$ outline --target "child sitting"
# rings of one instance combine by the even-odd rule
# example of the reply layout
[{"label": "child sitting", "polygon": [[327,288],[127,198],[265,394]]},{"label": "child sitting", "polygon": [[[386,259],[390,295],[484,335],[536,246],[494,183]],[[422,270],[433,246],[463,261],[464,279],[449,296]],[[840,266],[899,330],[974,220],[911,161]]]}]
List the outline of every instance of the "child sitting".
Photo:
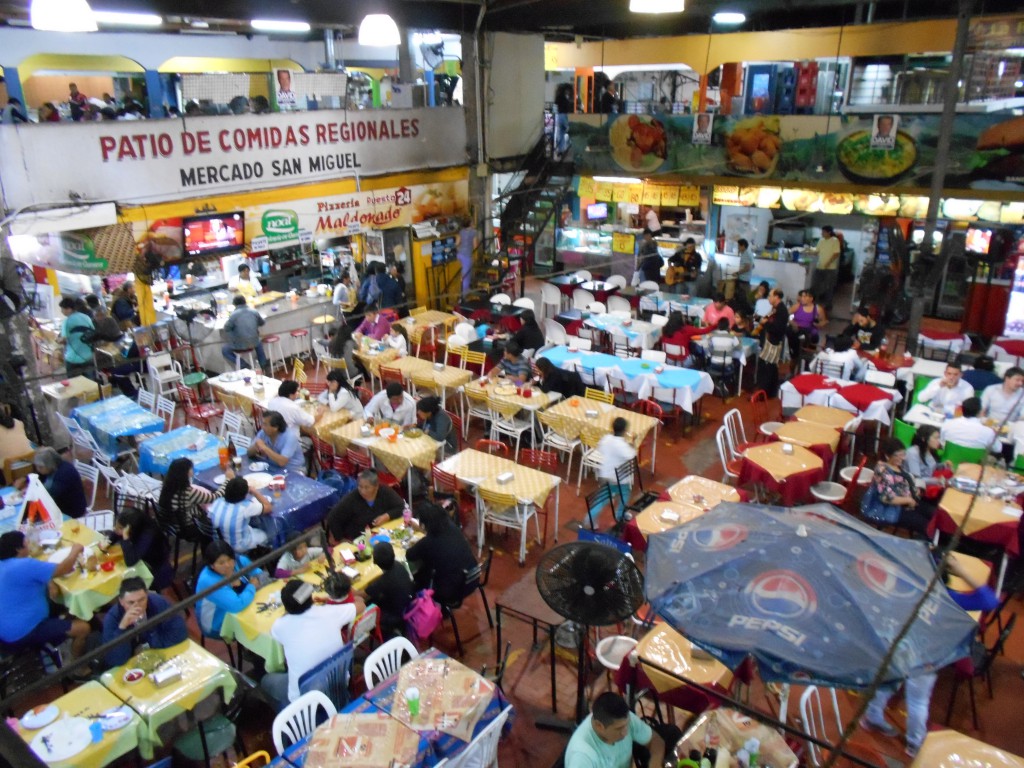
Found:
[{"label": "child sitting", "polygon": [[309,547],[307,541],[299,541],[290,551],[281,556],[276,566],[274,575],[278,578],[288,578],[308,571],[314,563],[322,561],[323,555],[323,549],[318,547]]}]

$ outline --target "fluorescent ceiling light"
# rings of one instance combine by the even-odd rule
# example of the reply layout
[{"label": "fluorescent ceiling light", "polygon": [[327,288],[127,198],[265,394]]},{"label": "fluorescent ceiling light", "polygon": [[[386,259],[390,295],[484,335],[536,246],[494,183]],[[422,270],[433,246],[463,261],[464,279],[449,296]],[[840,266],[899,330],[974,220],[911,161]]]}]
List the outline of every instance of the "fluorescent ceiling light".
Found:
[{"label": "fluorescent ceiling light", "polygon": [[741,12],[722,11],[714,14],[712,18],[715,23],[722,25],[736,25],[743,24],[746,20],[745,14]]},{"label": "fluorescent ceiling light", "polygon": [[88,32],[97,31],[96,19],[91,8],[86,0],[32,0],[30,10],[30,16],[32,27],[37,30],[67,32]]},{"label": "fluorescent ceiling light", "polygon": [[630,11],[636,13],[656,14],[679,13],[684,11],[684,0],[630,0]]},{"label": "fluorescent ceiling light", "polygon": [[594,176],[594,181],[599,182],[622,183],[635,184],[642,183],[642,179],[630,177],[606,176]]},{"label": "fluorescent ceiling light", "polygon": [[95,11],[94,16],[97,22],[105,25],[150,27],[162,25],[163,21],[161,16],[154,14],[123,12],[101,11]]},{"label": "fluorescent ceiling light", "polygon": [[377,47],[394,46],[400,45],[401,39],[396,22],[388,14],[368,14],[360,24],[358,35],[358,41],[360,45]]},{"label": "fluorescent ceiling light", "polygon": [[274,32],[304,33],[309,32],[311,28],[309,22],[266,19],[253,19],[250,23],[253,28],[259,31]]}]

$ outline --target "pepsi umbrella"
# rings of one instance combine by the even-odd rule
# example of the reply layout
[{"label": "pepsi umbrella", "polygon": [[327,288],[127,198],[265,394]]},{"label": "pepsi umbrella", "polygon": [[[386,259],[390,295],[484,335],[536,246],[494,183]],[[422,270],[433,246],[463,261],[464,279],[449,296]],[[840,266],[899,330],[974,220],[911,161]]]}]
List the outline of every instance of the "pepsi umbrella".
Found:
[{"label": "pepsi umbrella", "polygon": [[[653,607],[669,624],[734,670],[750,654],[757,660],[763,680],[811,682],[828,686],[867,687],[936,569],[926,544],[881,533],[827,504],[787,508],[725,502],[707,514],[677,528],[650,536],[647,560],[646,593]],[[940,582],[929,596],[894,656],[884,682],[895,681],[939,668],[967,655],[977,624],[953,602]]]}]

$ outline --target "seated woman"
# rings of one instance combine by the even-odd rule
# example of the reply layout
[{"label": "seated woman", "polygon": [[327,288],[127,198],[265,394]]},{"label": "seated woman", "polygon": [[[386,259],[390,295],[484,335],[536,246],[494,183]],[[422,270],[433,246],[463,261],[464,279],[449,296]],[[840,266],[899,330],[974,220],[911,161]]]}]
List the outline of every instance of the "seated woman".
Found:
[{"label": "seated woman", "polygon": [[335,413],[344,410],[348,411],[353,419],[363,418],[363,407],[359,400],[352,391],[343,371],[336,369],[332,369],[327,373],[326,378],[327,389],[319,395],[318,402],[327,406],[331,413]]},{"label": "seated woman", "polygon": [[[50,447],[41,447],[36,452],[33,458],[34,469],[43,485],[62,513],[73,518],[80,518],[85,515],[87,508],[84,487],[81,477],[72,461],[63,460],[56,450]],[[20,489],[25,487],[28,478],[19,478],[14,485]]]},{"label": "seated woman", "polygon": [[871,521],[885,525],[894,525],[924,537],[935,508],[932,503],[919,497],[914,485],[913,479],[903,467],[907,452],[902,442],[892,436],[882,440],[879,460],[871,483],[861,502],[861,513]]},{"label": "seated woman", "polygon": [[[266,575],[262,570],[256,569],[244,576],[239,576],[196,603],[196,616],[202,635],[210,637],[219,637],[225,614],[241,612],[253,602],[258,587],[262,585]],[[202,592],[250,565],[250,560],[243,555],[237,555],[226,541],[217,540],[210,543],[203,552],[205,566],[196,580],[196,593]]]},{"label": "seated woman", "polygon": [[[156,593],[172,585],[174,571],[170,561],[170,542],[155,520],[143,510],[133,507],[127,507],[117,516],[113,535],[110,539],[110,545],[120,542],[126,565],[130,567],[141,561],[145,563],[153,577],[150,589]],[[106,551],[109,545],[100,548]]]},{"label": "seated woman", "polygon": [[461,529],[454,524],[443,509],[433,503],[425,503],[417,508],[418,517],[425,536],[407,551],[407,562],[418,564],[414,568],[417,589],[433,588],[435,600],[442,603],[452,603],[461,599],[465,593],[464,571],[475,568],[477,561]]},{"label": "seated woman", "polygon": [[[188,541],[198,541],[205,546],[211,540],[208,531],[213,530],[207,514],[207,508],[214,500],[223,496],[224,485],[215,492],[194,484],[194,466],[191,460],[183,457],[172,460],[165,477],[158,502],[158,517],[174,525],[180,537]],[[232,476],[234,471],[228,470]]]},{"label": "seated woman", "polygon": [[923,482],[925,486],[925,495],[930,498],[934,494],[939,494],[944,483],[943,478],[935,476],[936,471],[949,468],[950,464],[941,460],[939,454],[941,444],[940,431],[938,427],[927,425],[921,425],[917,430],[910,446],[907,450],[903,468],[914,480]]},{"label": "seated woman", "polygon": [[752,291],[750,295],[750,303],[753,308],[753,312],[755,319],[763,318],[771,313],[772,307],[769,300],[770,287],[767,281],[761,281]]}]

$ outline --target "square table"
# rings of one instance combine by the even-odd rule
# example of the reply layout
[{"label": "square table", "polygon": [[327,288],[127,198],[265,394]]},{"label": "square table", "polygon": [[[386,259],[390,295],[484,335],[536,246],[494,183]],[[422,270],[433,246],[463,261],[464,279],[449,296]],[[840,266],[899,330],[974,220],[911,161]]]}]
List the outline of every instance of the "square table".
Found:
[{"label": "square table", "polygon": [[184,426],[145,440],[139,447],[139,472],[144,473],[165,474],[172,461],[178,458],[188,458],[192,461],[196,472],[219,466],[219,448],[226,443],[213,434],[192,426]]},{"label": "square table", "polygon": [[684,524],[704,515],[710,510],[710,506],[686,504],[674,501],[657,501],[646,507],[627,523],[623,532],[623,539],[635,549],[646,552],[648,536],[666,531]]},{"label": "square table", "polygon": [[590,280],[580,283],[577,287],[580,289],[585,290],[593,294],[597,302],[607,302],[608,296],[618,291],[619,287],[617,284],[599,280]]},{"label": "square table", "polygon": [[583,321],[583,325],[608,333],[613,337],[624,337],[629,347],[637,347],[645,349],[653,349],[661,338],[661,328],[652,323],[640,320],[628,319],[616,315],[606,314],[592,314]]},{"label": "square table", "polygon": [[1024,768],[1024,759],[1013,754],[951,729],[942,729],[928,732],[917,755],[907,768],[987,768],[991,767],[1006,768]]},{"label": "square table", "polygon": [[125,437],[154,432],[163,432],[165,427],[163,418],[143,408],[122,394],[117,396],[75,408],[72,412],[72,416],[93,435],[100,447],[112,460],[118,456],[118,440]]},{"label": "square table", "polygon": [[470,381],[474,374],[466,369],[445,365],[439,370],[432,361],[412,356],[404,356],[389,364],[389,367],[398,368],[409,383],[414,375],[430,378],[440,392],[442,402],[446,401],[448,390],[454,390]]},{"label": "square table", "polygon": [[53,401],[58,411],[66,414],[68,406],[73,402],[81,399],[94,400],[100,398],[100,386],[97,382],[82,376],[76,376],[68,380],[67,386],[59,382],[42,385],[40,388],[44,395]]},{"label": "square table", "polygon": [[701,711],[711,704],[708,695],[698,689],[692,688],[684,681],[645,664],[644,661],[649,661],[695,683],[726,692],[733,679],[733,673],[719,661],[712,658],[694,658],[692,642],[666,624],[659,623],[647,632],[637,645],[636,651],[640,659],[640,666],[662,701],[666,701],[665,694],[669,696],[667,703],[671,703],[672,692],[679,692],[688,699],[697,699],[693,701],[681,701],[673,706],[683,705],[689,711]]},{"label": "square table", "polygon": [[230,371],[208,379],[208,384],[213,388],[235,397],[241,402],[248,403],[250,411],[252,404],[264,405],[271,399],[276,396],[281,383],[278,379],[259,375],[249,369],[242,369],[238,371]]},{"label": "square table", "polygon": [[416,731],[386,713],[370,707],[369,711],[337,714],[317,727],[309,740],[302,764],[308,768],[334,768],[341,765],[347,768],[394,768],[399,765],[417,767],[431,765],[431,746],[427,736]]},{"label": "square table", "polygon": [[394,441],[374,434],[364,435],[361,430],[365,420],[357,419],[331,432],[331,439],[337,450],[346,451],[352,445],[364,448],[388,470],[396,478],[407,477],[409,495],[412,499],[412,472],[414,467],[429,475],[431,466],[436,460],[443,444],[435,440],[424,433],[417,437],[410,437],[399,431]]},{"label": "square table", "polygon": [[[971,508],[972,495],[948,486],[944,491],[935,514],[929,523],[927,531],[933,538],[934,542],[938,543],[940,533],[951,534],[967,519],[963,532],[964,537],[982,543],[999,546],[1003,553],[995,588],[998,595],[1001,591],[1009,558],[1020,556],[1018,533],[1022,509],[1015,503],[978,496]],[[968,508],[971,515],[967,518]]]},{"label": "square table", "polygon": [[228,665],[190,639],[166,649],[151,649],[144,653],[155,654],[164,663],[174,664],[181,672],[181,678],[158,689],[148,676],[132,683],[124,682],[125,671],[137,667],[138,656],[134,657],[125,665],[114,668],[102,674],[100,681],[108,690],[138,713],[142,721],[139,731],[139,749],[144,758],[152,759],[155,748],[163,744],[159,731],[162,726],[184,713],[190,712],[207,697],[219,691],[225,703],[231,699],[237,686],[232,670]]},{"label": "square table", "polygon": [[795,412],[793,416],[797,421],[808,422],[825,426],[837,430],[842,430],[855,418],[850,412],[841,409],[818,405],[806,405]]},{"label": "square table", "polygon": [[400,357],[398,350],[388,347],[381,349],[379,344],[364,337],[363,343],[354,349],[353,354],[355,358],[369,374],[371,379],[380,378],[379,369],[381,365],[390,367],[392,362]]},{"label": "square table", "polygon": [[810,487],[824,478],[824,463],[822,459],[807,449],[799,446],[790,446],[793,452],[787,453],[780,442],[751,446],[744,451],[739,480],[740,484],[751,483],[760,484],[781,495],[783,503],[789,507],[805,499],[809,494]]},{"label": "square table", "polygon": [[[651,473],[655,472],[657,442],[654,437],[654,431],[659,422],[656,418],[598,401],[575,397],[563,400],[547,410],[547,412],[561,416],[569,426],[577,428],[576,434],[564,435],[573,440],[578,434],[578,430],[588,427],[598,430],[603,434],[611,434],[614,420],[620,417],[626,419],[628,425],[627,430],[633,436],[632,445],[638,450],[649,432],[652,436],[651,445]],[[588,410],[597,411],[597,415],[592,417],[587,415]]]},{"label": "square table", "polygon": [[[47,760],[45,748],[36,754],[52,768],[77,768],[81,766],[101,768],[136,749],[140,743],[140,731],[144,725],[139,715],[97,681],[89,681],[54,700],[52,704],[60,709],[60,719],[54,724],[61,728],[88,728],[89,723],[97,722],[94,717],[110,710],[120,708],[130,716],[130,721],[120,729],[103,731],[101,740],[90,744],[82,751],[65,760],[53,761]],[[18,722],[13,728],[24,741],[30,744],[37,735],[50,729],[27,729]]]},{"label": "square table", "polygon": [[435,335],[440,340],[444,340],[450,331],[460,319],[457,315],[450,313],[434,310],[429,310],[415,315],[411,315],[401,320],[397,324],[405,329],[410,345],[418,343],[427,328],[436,328],[440,326],[443,330]]},{"label": "square table", "polygon": [[808,449],[820,457],[826,465],[833,467],[841,436],[840,432],[831,427],[811,422],[797,421],[786,422],[772,435],[782,442]]}]

